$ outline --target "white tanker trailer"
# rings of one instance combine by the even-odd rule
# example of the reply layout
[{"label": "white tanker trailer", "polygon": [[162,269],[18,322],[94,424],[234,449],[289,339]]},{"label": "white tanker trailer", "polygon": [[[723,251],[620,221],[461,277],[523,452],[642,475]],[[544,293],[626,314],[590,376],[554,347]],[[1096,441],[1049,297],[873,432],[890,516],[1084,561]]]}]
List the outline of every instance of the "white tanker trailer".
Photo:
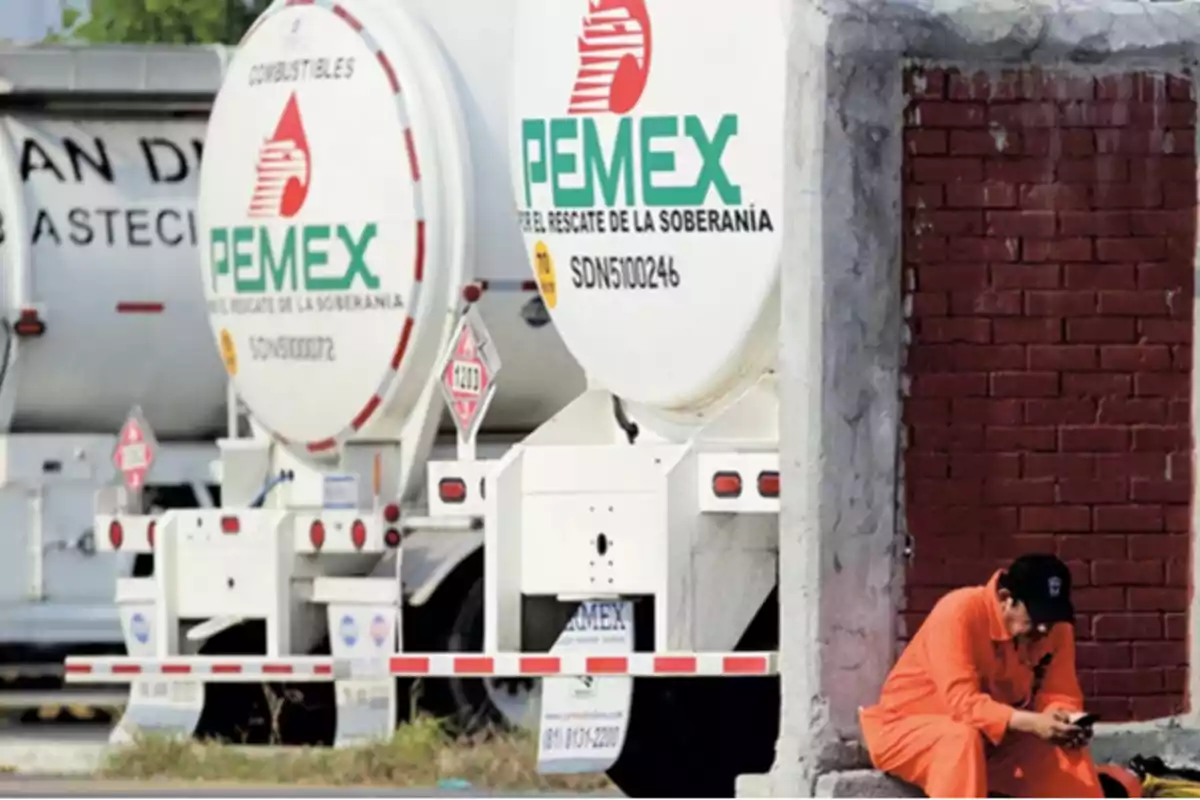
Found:
[{"label": "white tanker trailer", "polygon": [[[69,658],[68,677],[81,681],[131,680],[143,688],[125,723],[196,731],[207,692],[252,680],[288,680],[310,706],[332,683],[336,711],[323,738],[341,745],[387,734],[402,696],[396,678],[541,677],[540,762],[544,771],[607,771],[630,795],[697,796],[732,793],[735,775],[769,768],[777,730],[778,400],[773,377],[778,333],[778,255],[781,234],[786,12],[776,0],[737,9],[698,0],[505,0],[463,7],[438,0],[294,0],[273,5],[237,52],[213,112],[201,191],[204,276],[215,337],[261,437],[221,441],[223,509],[163,514],[155,580],[142,593],[153,643],[131,659]],[[444,354],[461,313],[460,290],[474,281],[532,279],[561,337],[517,323],[521,299],[488,290],[473,307],[490,331],[474,369],[502,358],[501,388],[485,424],[497,424],[534,398],[554,416],[496,458],[430,461],[426,518],[410,521],[401,502],[415,480]],[[401,603],[394,564],[421,557],[406,529],[430,528],[429,538],[483,523],[483,649],[439,654],[396,632]],[[192,656],[214,632],[252,624],[264,631],[250,655]],[[332,651],[305,657],[327,633]],[[581,388],[572,355],[589,377]],[[454,486],[454,506],[438,493]]]},{"label": "white tanker trailer", "polygon": [[0,47],[0,377],[0,673],[8,679],[0,704],[29,707],[46,694],[28,690],[61,675],[63,654],[84,649],[121,652],[124,637],[111,589],[117,577],[150,573],[149,559],[101,554],[93,528],[94,495],[115,480],[114,435],[136,403],[159,436],[157,460],[145,498],[160,507],[210,505],[215,441],[227,423],[225,377],[219,360],[205,341],[205,308],[194,281],[198,231],[195,202],[207,112],[220,82],[225,54],[219,47]]}]

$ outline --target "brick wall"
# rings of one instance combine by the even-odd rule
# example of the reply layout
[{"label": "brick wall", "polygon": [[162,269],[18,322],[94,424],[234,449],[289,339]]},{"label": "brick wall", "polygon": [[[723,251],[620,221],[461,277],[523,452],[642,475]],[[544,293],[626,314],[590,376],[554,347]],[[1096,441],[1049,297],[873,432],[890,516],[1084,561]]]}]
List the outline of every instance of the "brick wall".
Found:
[{"label": "brick wall", "polygon": [[947,588],[982,581],[1007,559],[1026,551],[1055,552],[1071,564],[1075,581],[1080,675],[1091,706],[1110,720],[1153,717],[1178,711],[1185,697],[1191,479],[1190,383],[1196,176],[1191,85],[1182,79],[1142,75],[1083,78],[1034,72],[974,74],[928,69],[910,74],[905,136],[905,287],[911,337],[906,363],[912,389],[905,403],[907,521],[917,549],[907,577],[909,631]]}]

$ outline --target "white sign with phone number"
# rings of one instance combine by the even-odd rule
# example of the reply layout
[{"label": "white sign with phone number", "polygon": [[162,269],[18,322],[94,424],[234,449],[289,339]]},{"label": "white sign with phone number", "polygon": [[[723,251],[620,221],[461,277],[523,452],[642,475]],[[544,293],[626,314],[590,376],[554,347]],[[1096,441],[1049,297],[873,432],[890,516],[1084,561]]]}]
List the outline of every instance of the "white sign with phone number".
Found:
[{"label": "white sign with phone number", "polygon": [[[545,774],[566,774],[607,771],[619,757],[627,734],[633,685],[633,678],[620,676],[547,678],[543,681],[539,735],[538,772]],[[624,655],[633,652],[634,634],[633,608],[631,601],[590,601],[582,603],[551,649],[552,653],[585,652],[592,654]]]}]

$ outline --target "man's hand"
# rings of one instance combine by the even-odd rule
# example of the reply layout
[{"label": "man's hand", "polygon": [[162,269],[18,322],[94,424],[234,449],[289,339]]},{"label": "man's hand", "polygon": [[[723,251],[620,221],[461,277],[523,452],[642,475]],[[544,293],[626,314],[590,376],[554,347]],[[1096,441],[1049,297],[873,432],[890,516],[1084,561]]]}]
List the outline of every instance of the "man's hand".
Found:
[{"label": "man's hand", "polygon": [[1039,713],[1021,710],[1015,710],[1009,727],[1014,730],[1032,734],[1043,740],[1066,746],[1073,746],[1085,731],[1069,722],[1068,716],[1058,710]]},{"label": "man's hand", "polygon": [[1094,734],[1094,729],[1090,726],[1080,726],[1076,725],[1076,721],[1086,716],[1085,712],[1072,711],[1068,711],[1061,709],[1056,709],[1052,712],[1059,721],[1075,726],[1079,732],[1072,740],[1063,746],[1071,748],[1076,748],[1086,746],[1090,741]]}]

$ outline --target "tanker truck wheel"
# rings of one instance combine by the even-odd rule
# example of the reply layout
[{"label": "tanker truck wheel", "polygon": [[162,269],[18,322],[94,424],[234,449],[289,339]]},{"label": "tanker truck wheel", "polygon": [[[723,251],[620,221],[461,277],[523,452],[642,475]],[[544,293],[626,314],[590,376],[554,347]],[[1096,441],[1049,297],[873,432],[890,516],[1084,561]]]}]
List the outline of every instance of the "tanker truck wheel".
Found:
[{"label": "tanker truck wheel", "polygon": [[[630,726],[621,755],[607,775],[629,797],[733,797],[737,775],[768,772],[773,762],[778,729],[780,696],[778,678],[635,678],[631,705]],[[744,651],[775,650],[778,637],[778,613],[775,592],[771,593],[735,649]]]}]

